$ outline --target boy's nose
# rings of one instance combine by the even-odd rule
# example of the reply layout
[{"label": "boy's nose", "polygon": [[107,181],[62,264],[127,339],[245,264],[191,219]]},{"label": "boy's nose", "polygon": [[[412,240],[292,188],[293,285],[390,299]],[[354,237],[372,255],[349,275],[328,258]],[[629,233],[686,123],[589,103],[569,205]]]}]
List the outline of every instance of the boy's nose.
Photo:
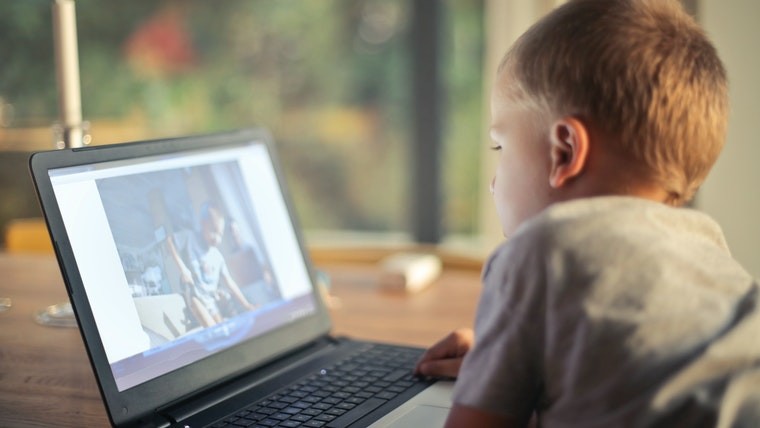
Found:
[{"label": "boy's nose", "polygon": [[493,195],[495,190],[495,177],[496,176],[492,177],[489,188],[490,193]]}]

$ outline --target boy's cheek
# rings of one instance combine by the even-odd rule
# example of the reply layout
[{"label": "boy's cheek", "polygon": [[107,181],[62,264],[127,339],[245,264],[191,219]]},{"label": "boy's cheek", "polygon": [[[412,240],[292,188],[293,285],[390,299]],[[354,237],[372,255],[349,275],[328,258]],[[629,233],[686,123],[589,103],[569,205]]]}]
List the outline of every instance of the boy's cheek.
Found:
[{"label": "boy's cheek", "polygon": [[493,194],[493,201],[502,229],[502,231],[505,237],[510,235],[514,228],[515,219],[514,206],[509,200],[504,190],[495,186]]}]

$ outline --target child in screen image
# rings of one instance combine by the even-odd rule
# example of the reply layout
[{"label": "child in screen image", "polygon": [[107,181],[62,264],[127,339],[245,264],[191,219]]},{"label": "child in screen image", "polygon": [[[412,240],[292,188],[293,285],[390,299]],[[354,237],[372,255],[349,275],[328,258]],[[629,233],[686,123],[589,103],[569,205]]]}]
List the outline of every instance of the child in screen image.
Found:
[{"label": "child in screen image", "polygon": [[193,231],[174,232],[167,240],[170,254],[180,271],[180,281],[185,291],[185,299],[191,311],[204,327],[211,326],[220,322],[229,315],[222,310],[222,304],[230,295],[236,299],[245,310],[256,309],[245,297],[229,273],[224,257],[218,247],[222,241],[225,224],[225,220],[219,209],[210,203],[205,203],[200,210],[200,234]]},{"label": "child in screen image", "polygon": [[569,0],[532,26],[509,50],[498,69],[491,100],[491,137],[498,162],[490,187],[506,241],[492,255],[483,268],[483,289],[473,329],[459,329],[429,348],[414,368],[419,375],[456,377],[449,427],[507,427],[534,424],[546,427],[746,427],[760,425],[760,313],[757,281],[732,258],[720,227],[704,213],[682,207],[696,193],[724,146],[728,114],[727,75],[713,45],[676,0]]}]

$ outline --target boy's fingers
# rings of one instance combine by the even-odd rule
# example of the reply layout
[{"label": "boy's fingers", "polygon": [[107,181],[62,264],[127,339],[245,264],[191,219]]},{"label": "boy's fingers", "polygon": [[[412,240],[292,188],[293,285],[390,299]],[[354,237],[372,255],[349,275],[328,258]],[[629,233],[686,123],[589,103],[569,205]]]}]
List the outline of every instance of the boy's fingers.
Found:
[{"label": "boy's fingers", "polygon": [[472,335],[471,330],[464,329],[460,329],[452,332],[429,348],[423,355],[420,360],[431,359],[438,359],[450,357],[457,357],[463,355],[469,349],[472,344]]},{"label": "boy's fingers", "polygon": [[473,337],[472,331],[468,329],[460,329],[452,332],[426,350],[419,359],[415,368],[415,373],[421,373],[420,367],[424,364],[431,362],[443,360],[459,359],[461,364],[461,357],[463,357],[472,345]]},{"label": "boy's fingers", "polygon": [[426,350],[418,360],[415,367],[415,373],[429,375],[429,374],[421,372],[421,367],[424,365],[439,361],[445,360],[457,356],[452,354],[452,350],[456,347],[446,342],[446,338]]},{"label": "boy's fingers", "polygon": [[417,373],[424,376],[437,377],[448,377],[453,378],[457,377],[460,368],[462,363],[462,358],[453,358],[451,359],[444,359],[425,361],[418,365]]},{"label": "boy's fingers", "polygon": [[433,345],[425,351],[420,359],[421,361],[439,359],[452,356],[452,350],[456,349],[455,345],[451,340],[451,336],[447,336],[447,337]]}]

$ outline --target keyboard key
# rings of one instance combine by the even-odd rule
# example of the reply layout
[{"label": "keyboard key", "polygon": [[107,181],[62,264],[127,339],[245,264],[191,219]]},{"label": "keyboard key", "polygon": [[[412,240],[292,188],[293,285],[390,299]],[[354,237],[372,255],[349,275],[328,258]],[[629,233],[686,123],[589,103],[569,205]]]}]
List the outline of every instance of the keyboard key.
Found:
[{"label": "keyboard key", "polygon": [[303,409],[307,409],[307,408],[311,407],[311,403],[306,402],[302,401],[299,401],[292,404],[292,407],[295,407]]},{"label": "keyboard key", "polygon": [[308,421],[308,420],[312,419],[312,417],[308,415],[306,415],[302,413],[302,414],[295,415],[291,417],[291,420],[302,422]]},{"label": "keyboard key", "polygon": [[397,370],[387,375],[383,378],[384,381],[393,382],[398,381],[409,373],[409,370]]},{"label": "keyboard key", "polygon": [[257,421],[264,419],[268,417],[268,414],[267,414],[256,412],[257,413],[253,413],[247,416],[246,419]]},{"label": "keyboard key", "polygon": [[285,402],[277,401],[278,402],[274,402],[270,403],[268,407],[277,409],[281,409],[285,408],[289,406],[289,403]]},{"label": "keyboard key", "polygon": [[[316,416],[324,412],[322,410],[314,408],[309,408],[311,409],[306,409],[301,412],[301,414],[307,415],[310,416]],[[332,409],[328,409],[328,411],[330,410]]]},{"label": "keyboard key", "polygon": [[375,398],[371,398],[347,413],[328,423],[328,428],[344,428],[350,425],[368,413],[376,409],[386,403],[388,401]]},{"label": "keyboard key", "polygon": [[385,391],[377,394],[376,397],[379,398],[387,400],[389,400],[395,397],[398,394],[391,392]]},{"label": "keyboard key", "polygon": [[291,416],[290,414],[282,413],[277,413],[270,416],[271,419],[281,420],[280,421],[289,419]]}]

